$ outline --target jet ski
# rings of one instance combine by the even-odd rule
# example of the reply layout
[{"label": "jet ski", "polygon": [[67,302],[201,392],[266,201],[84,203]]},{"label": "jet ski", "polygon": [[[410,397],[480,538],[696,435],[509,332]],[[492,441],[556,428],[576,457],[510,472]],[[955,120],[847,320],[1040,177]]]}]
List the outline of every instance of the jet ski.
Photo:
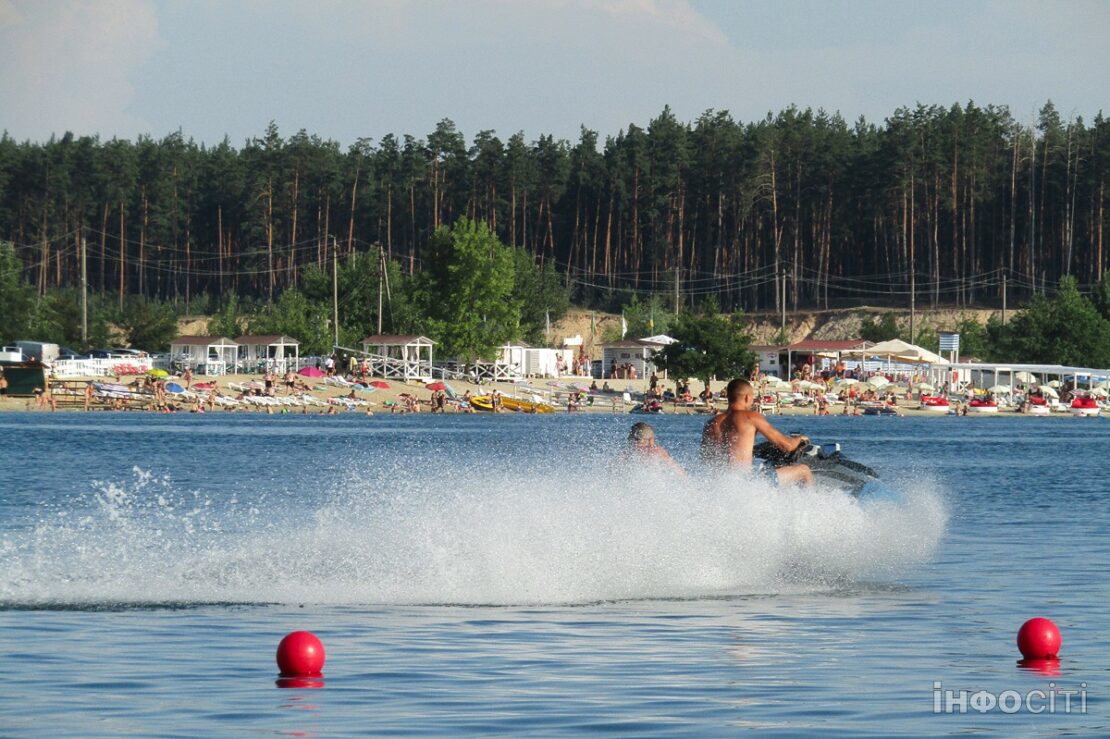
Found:
[{"label": "jet ski", "polygon": [[784,452],[768,440],[755,446],[753,450],[754,458],[759,459],[775,468],[796,464],[803,464],[810,467],[816,482],[823,487],[842,490],[858,498],[867,484],[878,480],[878,474],[872,468],[842,456],[839,443],[823,445],[803,444],[793,452]]}]

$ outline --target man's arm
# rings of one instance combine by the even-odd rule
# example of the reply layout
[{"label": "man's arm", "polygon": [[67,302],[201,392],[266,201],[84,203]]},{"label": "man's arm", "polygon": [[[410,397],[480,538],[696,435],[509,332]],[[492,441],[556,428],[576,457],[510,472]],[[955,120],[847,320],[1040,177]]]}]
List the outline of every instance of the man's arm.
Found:
[{"label": "man's arm", "polygon": [[754,414],[753,422],[757,430],[762,434],[777,447],[783,451],[789,453],[793,452],[804,444],[808,443],[808,438],[804,436],[792,437],[787,437],[772,426],[762,414]]},{"label": "man's arm", "polygon": [[676,462],[664,448],[657,446],[653,450],[657,457],[665,466],[669,468],[681,477],[686,477],[687,475],[683,467]]}]

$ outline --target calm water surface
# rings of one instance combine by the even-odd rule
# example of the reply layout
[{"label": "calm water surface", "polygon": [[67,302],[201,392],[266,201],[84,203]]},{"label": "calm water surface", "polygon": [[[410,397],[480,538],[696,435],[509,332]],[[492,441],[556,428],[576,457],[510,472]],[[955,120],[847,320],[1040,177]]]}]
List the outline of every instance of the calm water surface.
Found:
[{"label": "calm water surface", "polygon": [[[878,469],[896,499],[858,502],[828,491],[778,491],[756,482],[694,476],[687,482],[613,462],[631,417],[150,416],[133,414],[4,414],[0,424],[0,666],[8,681],[0,695],[0,735],[517,734],[719,735],[749,728],[763,734],[1110,734],[1109,620],[1110,420],[836,418],[779,419],[780,428],[842,443],[845,453]],[[1085,689],[1085,711],[934,714],[934,682],[954,691]],[[281,635],[302,627],[318,634],[328,649],[324,689],[278,689],[273,654]],[[1057,675],[1024,669],[1016,663],[1015,630],[1034,614],[1052,617],[1065,634]],[[669,416],[652,419],[663,443],[692,470],[702,418]]]}]

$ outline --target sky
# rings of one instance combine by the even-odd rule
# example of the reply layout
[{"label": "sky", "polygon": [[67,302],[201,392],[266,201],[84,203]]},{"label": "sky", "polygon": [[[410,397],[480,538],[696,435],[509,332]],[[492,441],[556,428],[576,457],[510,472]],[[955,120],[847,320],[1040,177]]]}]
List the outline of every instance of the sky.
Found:
[{"label": "sky", "polygon": [[543,133],[576,141],[581,125],[611,136],[633,123],[644,127],[668,105],[681,121],[692,121],[708,109],[725,110],[745,122],[794,104],[880,123],[901,105],[966,103],[1007,105],[1018,120],[1030,121],[1047,99],[1066,117],[1110,112],[1110,0],[765,0],[0,0],[0,127],[18,140],[44,141],[66,131],[109,138],[160,137],[176,131],[206,144],[228,137],[235,146],[262,134],[272,120],[286,136],[301,129],[348,146],[361,137],[377,142],[386,134],[425,136],[444,118],[452,119],[469,140],[486,128],[505,138],[521,130],[530,142]]}]

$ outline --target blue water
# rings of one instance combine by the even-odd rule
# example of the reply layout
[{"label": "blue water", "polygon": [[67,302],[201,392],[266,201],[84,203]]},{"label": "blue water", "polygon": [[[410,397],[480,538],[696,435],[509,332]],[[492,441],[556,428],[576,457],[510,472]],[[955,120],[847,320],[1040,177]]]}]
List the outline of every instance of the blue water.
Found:
[{"label": "blue water", "polygon": [[[764,734],[1108,734],[1110,483],[1106,480],[1110,425],[1105,418],[777,418],[780,428],[842,443],[845,454],[877,468],[896,500],[856,501],[831,491],[780,491],[761,482],[694,476],[686,482],[651,470],[631,470],[613,461],[631,417],[175,416],[29,413],[0,415],[0,669],[8,680],[0,694],[0,735],[515,734],[720,735],[750,728]],[[1085,688],[1085,712],[1005,712],[934,714],[935,682],[954,692]],[[324,689],[278,689],[273,654],[281,635],[300,628],[316,632],[328,649]],[[1019,667],[1013,638],[1020,623],[1036,614],[1053,618],[1063,631],[1062,659],[1053,675]],[[651,418],[661,440],[680,462],[694,470],[700,417]]]}]

